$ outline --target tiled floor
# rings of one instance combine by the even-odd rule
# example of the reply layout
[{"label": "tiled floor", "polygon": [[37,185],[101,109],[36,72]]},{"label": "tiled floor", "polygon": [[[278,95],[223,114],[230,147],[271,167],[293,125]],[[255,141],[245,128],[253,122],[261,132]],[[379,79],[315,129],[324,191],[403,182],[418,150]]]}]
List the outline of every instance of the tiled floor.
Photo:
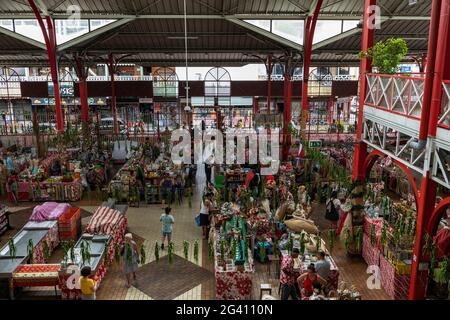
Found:
[{"label": "tiled floor", "polygon": [[[188,241],[190,245],[188,261],[193,264],[205,269],[204,278],[194,277],[188,281],[184,277],[189,277],[189,273],[185,272],[183,277],[176,279],[166,286],[168,291],[172,285],[177,294],[153,294],[157,297],[152,297],[152,291],[148,289],[151,285],[152,280],[148,273],[138,271],[138,287],[125,288],[125,279],[120,266],[115,264],[110,267],[107,274],[102,283],[97,294],[97,299],[110,300],[142,300],[160,298],[164,296],[169,298],[193,300],[215,299],[215,282],[213,277],[205,276],[213,271],[213,265],[208,256],[207,242],[201,239],[201,229],[195,225],[194,218],[199,209],[199,201],[195,195],[192,202],[194,207],[189,209],[186,199],[181,206],[173,205],[172,212],[175,219],[173,234],[173,240],[175,244],[175,252],[183,261],[183,241]],[[128,231],[133,233],[139,245],[143,243],[145,247],[147,260],[143,269],[147,269],[150,264],[164,264],[163,259],[155,263],[154,248],[156,242],[161,243],[161,226],[159,218],[163,211],[161,205],[142,206],[138,208],[130,207],[127,212],[128,226]],[[369,276],[365,273],[367,266],[361,258],[348,258],[338,243],[333,255],[340,269],[340,280],[356,285],[363,295],[363,299],[388,299],[383,290],[367,290],[366,281]],[[273,296],[278,299],[278,277],[275,271],[275,265],[271,264],[270,269],[267,265],[257,264],[253,284],[253,299],[260,299],[260,283],[271,283]],[[77,204],[86,211],[93,212],[102,201],[92,201]],[[322,216],[323,208],[319,207],[314,210],[313,218],[317,220],[320,226],[324,229],[327,225]],[[199,261],[194,260],[193,246],[196,239],[199,243]],[[159,252],[162,259],[167,254],[167,249]],[[91,217],[87,216],[83,219],[83,225],[87,224]],[[48,295],[52,296],[53,292],[47,288]],[[16,211],[24,207],[14,207],[12,210]],[[166,276],[170,278],[170,272],[160,277]],[[174,273],[182,271],[175,268]],[[162,268],[154,268],[160,272]]]}]

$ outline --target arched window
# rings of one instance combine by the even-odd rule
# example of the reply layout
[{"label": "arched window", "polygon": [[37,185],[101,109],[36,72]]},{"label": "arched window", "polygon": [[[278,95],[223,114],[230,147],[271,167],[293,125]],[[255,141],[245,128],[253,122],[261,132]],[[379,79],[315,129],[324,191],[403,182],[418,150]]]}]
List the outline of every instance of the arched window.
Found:
[{"label": "arched window", "polygon": [[226,69],[220,67],[211,68],[207,73],[205,77],[205,96],[231,96],[231,77],[229,73]]},{"label": "arched window", "polygon": [[21,97],[20,81],[20,77],[18,73],[14,69],[6,67],[2,67],[0,70],[0,96],[8,98],[13,97]]},{"label": "arched window", "polygon": [[178,97],[178,77],[176,73],[173,69],[169,68],[158,68],[153,74],[153,95],[161,97]]}]

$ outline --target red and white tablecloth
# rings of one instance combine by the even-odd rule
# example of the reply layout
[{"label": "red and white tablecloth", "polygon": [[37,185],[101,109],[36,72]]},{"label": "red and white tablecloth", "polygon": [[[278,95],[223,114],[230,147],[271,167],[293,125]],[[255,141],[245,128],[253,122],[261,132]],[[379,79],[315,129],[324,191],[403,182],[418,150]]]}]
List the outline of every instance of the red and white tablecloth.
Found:
[{"label": "red and white tablecloth", "polygon": [[408,299],[409,288],[410,282],[410,275],[401,275],[396,272],[395,266],[391,263],[382,255],[380,255],[380,273],[382,286],[389,297],[395,300],[404,300]]},{"label": "red and white tablecloth", "polygon": [[371,241],[370,240],[370,236],[364,233],[363,235],[363,239],[362,256],[366,263],[370,266],[372,265],[379,266],[380,253],[380,249],[375,245],[372,245]]}]

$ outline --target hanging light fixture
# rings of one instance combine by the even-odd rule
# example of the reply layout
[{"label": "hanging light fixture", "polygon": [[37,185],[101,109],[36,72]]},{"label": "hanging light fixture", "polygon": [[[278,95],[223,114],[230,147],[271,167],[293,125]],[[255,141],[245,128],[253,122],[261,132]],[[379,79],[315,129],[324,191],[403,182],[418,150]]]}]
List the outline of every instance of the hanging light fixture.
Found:
[{"label": "hanging light fixture", "polygon": [[188,77],[189,79],[188,72],[188,45],[187,24],[187,15],[186,4],[186,0],[183,0],[184,8],[184,26],[185,54],[185,60],[186,80],[186,85],[185,89],[186,95],[186,103],[184,109],[185,112],[191,112],[191,108],[189,104],[189,82]]}]

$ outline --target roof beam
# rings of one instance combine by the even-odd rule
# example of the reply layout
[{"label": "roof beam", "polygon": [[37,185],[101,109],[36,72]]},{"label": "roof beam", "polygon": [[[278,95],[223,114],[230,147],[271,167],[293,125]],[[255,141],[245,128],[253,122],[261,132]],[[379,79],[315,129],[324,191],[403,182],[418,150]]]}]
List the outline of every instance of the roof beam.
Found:
[{"label": "roof beam", "polygon": [[100,28],[80,36],[76,38],[66,42],[58,46],[57,47],[58,51],[63,51],[68,49],[79,44],[87,41],[97,37],[107,32],[122,26],[136,19],[134,18],[124,18],[111,23]]},{"label": "roof beam", "polygon": [[271,32],[270,32],[246,22],[239,19],[226,17],[225,19],[240,26],[258,34],[277,42],[289,48],[294,49],[300,52],[303,51],[303,46],[294,42],[277,35]]},{"label": "roof beam", "polygon": [[[46,51],[46,47],[45,44],[25,36],[18,33],[2,27],[0,27],[0,33],[4,34],[22,42],[26,43]],[[4,50],[0,50],[1,53]]]},{"label": "roof beam", "polygon": [[328,45],[332,43],[346,38],[353,35],[358,34],[362,31],[361,30],[360,28],[354,28],[349,30],[332,37],[319,42],[315,44],[313,44],[312,49],[313,51],[320,48]]},{"label": "roof beam", "polygon": [[[247,19],[258,19],[293,20],[304,19],[306,15],[304,14],[294,14],[290,13],[256,14],[249,14],[219,15],[187,15],[187,19],[224,19],[228,18]],[[184,19],[184,15],[141,15],[127,14],[91,13],[81,13],[81,18],[84,19]],[[327,13],[320,13],[320,20],[362,20],[362,14],[337,13],[335,14]],[[8,13],[4,12],[0,14],[0,19],[34,19],[35,17],[32,13],[28,12],[14,13]],[[420,16],[416,15],[412,16],[399,15],[395,15],[391,17],[384,17],[384,19],[401,20],[410,20],[429,21],[431,16]],[[66,19],[70,16],[66,13],[53,13],[51,18],[58,19]]]}]

